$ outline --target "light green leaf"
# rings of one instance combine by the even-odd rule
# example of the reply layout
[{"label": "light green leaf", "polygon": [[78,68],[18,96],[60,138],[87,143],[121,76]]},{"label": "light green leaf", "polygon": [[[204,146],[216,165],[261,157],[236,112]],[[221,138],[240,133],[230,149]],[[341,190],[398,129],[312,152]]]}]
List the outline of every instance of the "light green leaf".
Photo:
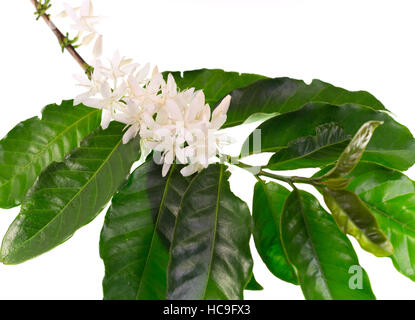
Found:
[{"label": "light green leaf", "polygon": [[[415,281],[415,183],[405,175],[397,171],[367,162],[360,162],[358,166],[347,176],[352,180],[347,189],[357,194],[375,216],[380,226],[394,247],[394,252],[391,258],[396,269],[406,276]],[[327,168],[318,174],[322,175],[331,168]]]},{"label": "light green leaf", "polygon": [[345,149],[341,154],[334,168],[322,177],[321,176],[322,180],[326,180],[342,178],[351,172],[356,166],[359,162],[366,148],[369,143],[376,128],[384,122],[377,121],[369,121],[362,125],[362,126],[358,131]]},{"label": "light green leaf", "polygon": [[393,249],[392,245],[379,226],[375,217],[357,195],[347,190],[323,188],[322,191],[324,198],[326,204],[332,213],[337,224],[342,231],[355,237],[363,249],[368,251],[379,257],[385,256],[389,256],[393,253]]},{"label": "light green leaf", "polygon": [[122,144],[123,125],[118,123],[112,123],[107,130],[98,129],[83,141],[80,148],[76,149],[62,162],[50,165],[40,176],[23,201],[21,211],[9,228],[3,240],[1,251],[1,261],[6,264],[18,264],[50,250],[68,239],[78,229],[91,221],[105,206],[129,174],[131,165],[136,161],[139,155],[139,139],[135,139],[126,145]]},{"label": "light green leaf", "polygon": [[332,218],[320,205],[315,197],[305,191],[294,190],[286,201],[281,219],[281,232],[283,244],[289,259],[296,268],[302,290],[306,299],[313,300],[360,300],[375,299],[368,277],[364,269],[360,267],[358,259],[348,238],[340,232]]},{"label": "light green leaf", "polygon": [[50,164],[54,161],[62,161],[66,154],[79,145],[83,138],[99,126],[101,111],[97,109],[92,109],[81,105],[73,106],[73,101],[63,101],[61,105],[49,105],[42,110],[42,119],[35,117],[21,122],[8,133],[0,142],[0,208],[9,208],[19,205],[25,194],[33,184],[40,173]]},{"label": "light green leaf", "polygon": [[252,275],[252,260],[250,252],[249,243],[251,232],[251,217],[247,205],[235,196],[230,190],[228,179],[229,175],[223,165],[212,164],[195,177],[184,195],[176,221],[170,255],[170,261],[168,269],[168,299],[242,299],[244,290]]}]

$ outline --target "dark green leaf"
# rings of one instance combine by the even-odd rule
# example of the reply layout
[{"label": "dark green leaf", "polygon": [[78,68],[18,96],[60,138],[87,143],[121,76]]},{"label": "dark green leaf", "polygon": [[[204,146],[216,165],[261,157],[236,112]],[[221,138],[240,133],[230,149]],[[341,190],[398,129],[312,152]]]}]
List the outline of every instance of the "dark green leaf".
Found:
[{"label": "dark green leaf", "polygon": [[39,255],[55,247],[66,240],[78,229],[91,221],[105,206],[129,174],[130,168],[139,155],[139,139],[135,139],[126,145],[122,145],[123,125],[118,123],[112,123],[107,130],[98,129],[83,141],[80,148],[74,150],[63,162],[50,165],[40,176],[23,201],[21,211],[9,228],[3,240],[1,251],[1,261],[6,264],[17,264]]},{"label": "dark green leaf", "polygon": [[252,260],[250,252],[249,243],[251,232],[251,217],[247,205],[233,194],[230,190],[228,179],[229,175],[223,165],[211,165],[206,169],[196,175],[184,196],[176,221],[168,271],[168,299],[242,299],[244,289],[250,280],[252,272]]},{"label": "dark green leaf", "polygon": [[393,253],[393,249],[392,245],[382,231],[377,222],[375,217],[358,196],[349,190],[323,188],[322,190],[325,202],[332,213],[335,220],[340,229],[345,233],[354,236],[358,241],[362,248],[372,253],[377,256],[389,256]]},{"label": "dark green leaf", "polygon": [[[246,87],[237,89],[231,93],[232,97],[231,105],[228,113],[228,117],[225,126],[228,127],[238,125],[245,121],[249,116],[255,113],[285,113],[299,109],[307,103],[312,102],[324,102],[336,105],[350,103],[366,106],[378,110],[385,110],[384,106],[375,98],[370,94],[364,91],[352,92],[334,86],[319,80],[314,80],[308,85],[302,81],[288,78],[276,78],[274,79],[265,79],[257,81]],[[305,134],[308,135],[313,134],[313,132]]]},{"label": "dark green leaf", "polygon": [[266,78],[266,77],[254,74],[248,74],[233,72],[228,72],[218,69],[201,69],[183,72],[171,72],[167,71],[162,74],[166,77],[170,73],[172,73],[179,88],[183,90],[190,88],[194,88],[197,90],[203,90],[206,98],[206,102],[213,108],[219,101],[233,90],[239,88],[244,87],[258,80]]},{"label": "dark green leaf", "polygon": [[[335,104],[353,103],[366,106],[378,110],[385,110],[384,106],[372,95],[364,91],[352,92],[315,79],[309,85],[299,79],[281,78],[270,79],[263,76],[252,74],[242,74],[215,69],[201,69],[192,71],[178,72],[171,72],[181,90],[189,88],[203,89],[205,94],[207,103],[213,108],[220,100],[228,94],[232,94],[232,99],[225,128],[242,124],[247,118],[256,113],[284,113],[298,109],[309,102],[325,102]],[[164,72],[165,77],[170,72]]]},{"label": "dark green leaf", "polygon": [[112,200],[112,204],[107,214],[101,235],[100,248],[100,253],[105,265],[105,277],[103,281],[104,299],[120,299],[124,300],[145,299],[166,299],[166,287],[167,266],[169,259],[169,243],[182,196],[189,183],[189,179],[182,176],[177,167],[173,165],[167,177],[163,178],[161,172],[161,167],[150,160],[138,168],[131,176],[128,182]]},{"label": "dark green leaf", "polygon": [[382,122],[376,121],[369,121],[364,124],[358,131],[345,149],[341,154],[334,168],[322,177],[323,180],[336,179],[341,178],[345,176],[351,172],[356,166],[359,162],[366,148],[369,143],[374,132],[377,127],[382,124]]},{"label": "dark green leaf", "polygon": [[259,284],[255,278],[253,272],[250,280],[245,289],[246,290],[255,291],[259,291],[263,290],[263,287]]},{"label": "dark green leaf", "polygon": [[280,236],[280,220],[285,200],[286,200],[290,193],[287,189],[276,183],[272,182],[266,183],[260,180],[255,184],[253,203],[253,214],[254,226],[253,233],[256,247],[260,256],[270,271],[277,277],[283,280],[294,284],[298,284],[297,276],[293,267],[289,262],[282,246]]},{"label": "dark green leaf", "polygon": [[82,139],[99,126],[101,111],[96,109],[92,109],[81,105],[74,107],[72,101],[63,101],[61,105],[48,105],[42,112],[42,119],[35,117],[22,122],[9,132],[5,138],[0,141],[0,208],[9,208],[19,205],[27,191],[31,187],[42,170],[54,161],[62,161],[65,155],[78,146]]},{"label": "dark green leaf", "polygon": [[[314,134],[315,128],[323,124],[334,122],[340,124],[344,129],[345,134],[354,136],[361,126],[368,121],[382,121],[385,123],[376,130],[362,157],[363,160],[372,161],[394,169],[405,170],[411,166],[415,161],[415,141],[412,135],[408,129],[395,121],[386,113],[374,110],[369,108],[351,104],[338,106],[321,103],[311,103],[296,111],[280,115],[265,122],[257,129],[261,129],[261,148],[263,152],[277,152],[289,145],[289,143],[301,137]],[[324,161],[321,157],[316,165],[331,164],[333,160],[332,155]]]},{"label": "dark green leaf", "polygon": [[312,195],[303,191],[294,190],[286,201],[281,219],[281,233],[284,247],[290,260],[297,270],[301,287],[306,298],[314,300],[325,299],[375,299],[367,274],[359,265],[358,259],[348,238],[340,232],[332,218],[320,205]]},{"label": "dark green leaf", "polygon": [[286,170],[311,167],[316,167],[324,165],[329,161],[335,162],[340,154],[347,146],[352,136],[346,134],[341,126],[334,123],[328,123],[315,127],[316,135],[301,137],[288,143],[287,147],[283,148],[271,157],[268,167],[273,170]]},{"label": "dark green leaf", "polygon": [[[391,257],[394,265],[398,271],[415,281],[415,183],[405,175],[397,171],[373,164],[364,162],[361,162],[349,176],[352,180],[347,189],[357,194],[363,201],[375,216],[380,226],[391,242],[395,251]],[[330,168],[323,170],[319,175],[325,174]]]}]

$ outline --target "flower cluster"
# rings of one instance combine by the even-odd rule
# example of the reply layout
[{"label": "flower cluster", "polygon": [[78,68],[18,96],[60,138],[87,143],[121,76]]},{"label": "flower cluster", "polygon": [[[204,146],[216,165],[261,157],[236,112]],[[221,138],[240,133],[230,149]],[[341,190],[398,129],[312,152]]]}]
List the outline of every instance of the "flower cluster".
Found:
[{"label": "flower cluster", "polygon": [[[75,99],[75,104],[82,103],[90,107],[102,109],[102,128],[106,129],[112,120],[126,124],[123,144],[140,135],[143,152],[153,151],[159,154],[163,163],[162,175],[166,175],[174,161],[187,165],[180,171],[185,177],[205,168],[211,163],[216,161],[221,139],[218,129],[225,123],[227,113],[230,103],[230,96],[225,97],[212,113],[209,105],[205,103],[205,97],[203,91],[192,89],[182,91],[178,90],[175,80],[170,73],[166,81],[156,67],[151,72],[149,64],[141,67],[130,59],[126,59],[116,52],[110,61],[105,61],[99,58],[102,38],[94,48],[93,72],[90,79],[81,76],[77,76],[80,85],[87,90]],[[79,22],[78,27],[82,26],[87,32],[88,17],[93,17],[90,11],[83,21],[84,9],[79,12],[66,9],[71,15],[74,20]]]}]

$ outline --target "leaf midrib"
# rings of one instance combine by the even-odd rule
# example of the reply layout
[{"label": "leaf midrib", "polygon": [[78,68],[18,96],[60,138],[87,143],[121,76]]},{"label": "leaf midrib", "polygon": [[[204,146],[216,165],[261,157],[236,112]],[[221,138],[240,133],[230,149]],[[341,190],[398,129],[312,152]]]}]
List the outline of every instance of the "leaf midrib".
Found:
[{"label": "leaf midrib", "polygon": [[[54,221],[63,214],[63,213],[68,207],[86,188],[96,177],[97,175],[108,162],[114,153],[118,148],[122,141],[122,136],[119,141],[114,147],[113,149],[105,159],[103,162],[90,178],[84,185],[58,213],[44,226],[40,229],[34,234],[19,245],[19,246],[15,247],[13,251],[15,252],[22,248],[26,243],[32,240],[36,237],[43,231]],[[5,256],[1,257],[1,261],[2,259],[4,261],[6,257],[10,256],[10,252]]]}]

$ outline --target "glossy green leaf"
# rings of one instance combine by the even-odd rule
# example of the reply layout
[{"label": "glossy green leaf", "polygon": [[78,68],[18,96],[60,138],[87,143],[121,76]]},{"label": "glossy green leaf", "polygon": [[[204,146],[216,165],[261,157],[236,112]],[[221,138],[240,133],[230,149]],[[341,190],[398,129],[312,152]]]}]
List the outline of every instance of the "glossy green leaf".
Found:
[{"label": "glossy green leaf", "polygon": [[[362,159],[400,170],[405,170],[411,166],[415,161],[415,141],[411,133],[407,128],[393,120],[387,113],[374,110],[369,108],[351,104],[338,106],[322,103],[309,103],[302,108],[296,111],[280,115],[265,122],[257,129],[261,129],[261,148],[262,152],[277,152],[287,147],[290,143],[298,138],[314,134],[317,127],[325,124],[334,122],[342,126],[345,134],[354,136],[363,124],[369,121],[382,121],[385,123],[375,131],[362,157]],[[333,160],[332,155],[325,160],[320,158],[318,162],[318,166],[331,164]]]},{"label": "glossy green leaf", "polygon": [[336,222],[339,227],[345,234],[349,234],[355,237],[363,249],[367,250],[377,256],[390,256],[393,252],[393,247],[381,229],[375,217],[358,196],[354,193],[348,190],[323,188],[322,191],[326,205],[331,211]]},{"label": "glossy green leaf", "polygon": [[[361,162],[352,172],[349,176],[352,180],[347,189],[357,194],[375,216],[380,226],[393,245],[394,252],[391,258],[396,269],[406,276],[415,281],[415,183],[405,175],[397,171],[393,170],[377,165],[365,162]],[[319,174],[322,175],[330,169],[327,169]]]},{"label": "glossy green leaf", "polygon": [[324,165],[329,161],[335,162],[340,154],[347,146],[351,138],[351,136],[345,133],[342,127],[335,123],[328,123],[315,127],[316,133],[317,134],[298,138],[288,143],[288,145],[277,152],[272,156],[267,167],[273,170],[288,170],[301,168],[316,167]]},{"label": "glossy green leaf", "polygon": [[79,148],[74,150],[63,162],[52,164],[42,173],[23,201],[21,211],[9,228],[3,240],[1,251],[1,261],[6,264],[18,264],[50,250],[66,240],[78,229],[91,221],[105,206],[129,174],[130,168],[139,155],[139,139],[135,139],[126,145],[122,144],[123,125],[118,123],[112,123],[107,130],[98,129],[84,140]]},{"label": "glossy green leaf", "polygon": [[182,90],[190,88],[194,88],[197,90],[203,90],[206,98],[206,102],[213,108],[219,101],[233,90],[239,88],[244,87],[258,80],[266,78],[266,77],[259,75],[234,72],[228,72],[218,69],[201,69],[182,72],[171,72],[167,71],[162,74],[166,77],[170,73],[173,75],[178,86]]},{"label": "glossy green leaf", "polygon": [[359,162],[366,148],[370,141],[375,130],[383,122],[375,121],[369,121],[362,125],[362,126],[358,131],[345,149],[341,154],[334,168],[322,177],[323,180],[334,179],[342,178],[351,172],[356,166]]},{"label": "glossy green leaf", "polygon": [[306,299],[314,300],[345,299],[357,299],[362,300],[375,299],[367,274],[360,266],[352,245],[346,236],[340,232],[332,218],[320,205],[315,197],[305,191],[294,190],[287,199],[281,218],[281,233],[283,244],[289,259],[296,268],[302,290]]},{"label": "glossy green leaf", "polygon": [[42,118],[35,117],[21,122],[8,133],[0,142],[0,208],[9,208],[19,205],[25,194],[33,184],[40,173],[50,164],[54,161],[62,161],[66,154],[79,145],[82,139],[99,126],[101,111],[80,105],[74,107],[72,101],[63,101],[61,105],[49,105],[42,110]]},{"label": "glossy green leaf", "polygon": [[160,166],[149,160],[134,171],[128,182],[112,200],[112,204],[107,214],[101,235],[100,246],[100,254],[105,264],[105,277],[103,281],[104,299],[131,300],[166,299],[167,275],[167,266],[169,259],[169,248],[176,217],[183,194],[189,183],[190,179],[182,176],[177,167],[173,165],[168,175],[163,179]]},{"label": "glossy green leaf", "polygon": [[249,243],[251,232],[251,217],[247,205],[231,192],[228,181],[229,175],[224,166],[215,164],[210,166],[197,175],[192,181],[183,198],[176,222],[170,254],[170,261],[168,269],[168,299],[242,299],[244,289],[250,280],[252,272],[252,260],[250,252]]},{"label": "glossy green leaf", "polygon": [[289,197],[290,191],[278,184],[273,182],[266,183],[260,180],[255,184],[252,213],[254,222],[253,235],[258,252],[268,269],[277,277],[283,280],[295,284],[299,284],[295,270],[288,260],[281,243],[280,234],[280,220],[285,200]]},{"label": "glossy green leaf", "polygon": [[[372,95],[364,91],[351,92],[319,80],[313,80],[309,85],[299,79],[281,78],[270,79],[263,76],[252,74],[242,74],[215,69],[201,69],[192,71],[178,72],[171,72],[181,90],[189,88],[203,89],[205,94],[207,103],[212,107],[228,94],[232,96],[231,106],[228,112],[225,127],[240,125],[248,118],[255,113],[284,113],[298,109],[309,102],[324,102],[335,104],[353,103],[369,107],[378,110],[385,110],[384,106]],[[170,72],[164,72],[165,77]]]},{"label": "glossy green leaf", "polygon": [[249,282],[245,288],[245,290],[256,291],[262,291],[263,289],[263,287],[259,284],[255,278],[253,272],[251,278]]},{"label": "glossy green leaf", "polygon": [[[350,103],[366,106],[378,110],[385,110],[384,106],[375,98],[370,94],[363,91],[353,92],[340,88],[334,86],[319,80],[313,80],[309,85],[302,81],[288,78],[276,78],[274,79],[264,79],[257,81],[246,87],[237,89],[230,93],[232,98],[225,127],[234,126],[240,124],[251,115],[255,113],[285,113],[296,110],[310,102],[324,102],[336,105]],[[308,135],[313,134],[313,132],[305,134]]]}]

